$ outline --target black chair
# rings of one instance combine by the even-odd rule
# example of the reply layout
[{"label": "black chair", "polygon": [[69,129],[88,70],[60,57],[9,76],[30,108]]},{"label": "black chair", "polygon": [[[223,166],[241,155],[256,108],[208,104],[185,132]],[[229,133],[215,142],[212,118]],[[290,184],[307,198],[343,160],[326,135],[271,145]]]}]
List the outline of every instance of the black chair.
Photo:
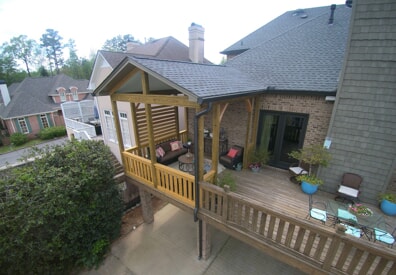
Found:
[{"label": "black chair", "polygon": [[360,188],[363,179],[360,175],[352,173],[344,173],[343,175],[341,184],[338,187],[337,191],[337,195],[334,200],[345,202],[349,202],[353,204],[354,204],[355,201],[359,202]]},{"label": "black chair", "polygon": [[229,151],[221,155],[219,159],[219,162],[227,168],[231,169],[235,169],[238,163],[242,163],[243,159],[244,148],[240,146],[236,145],[233,145],[229,150]]}]

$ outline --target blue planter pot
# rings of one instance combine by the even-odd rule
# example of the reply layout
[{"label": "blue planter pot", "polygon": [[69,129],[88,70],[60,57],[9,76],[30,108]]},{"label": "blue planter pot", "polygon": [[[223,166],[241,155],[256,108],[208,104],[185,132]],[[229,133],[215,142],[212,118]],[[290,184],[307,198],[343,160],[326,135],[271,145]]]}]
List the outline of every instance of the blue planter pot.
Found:
[{"label": "blue planter pot", "polygon": [[302,180],[301,187],[302,191],[307,194],[314,194],[318,189],[318,185],[313,185],[307,182],[303,181]]},{"label": "blue planter pot", "polygon": [[391,216],[395,216],[396,214],[396,204],[387,200],[382,200],[380,206],[381,210],[387,215]]}]

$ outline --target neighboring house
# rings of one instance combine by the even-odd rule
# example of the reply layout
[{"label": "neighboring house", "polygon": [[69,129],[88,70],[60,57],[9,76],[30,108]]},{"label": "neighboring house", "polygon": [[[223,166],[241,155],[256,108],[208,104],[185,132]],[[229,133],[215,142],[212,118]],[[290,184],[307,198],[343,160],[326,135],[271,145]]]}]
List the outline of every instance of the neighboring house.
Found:
[{"label": "neighboring house", "polygon": [[[147,57],[152,59],[181,61],[190,62],[197,53],[197,47],[192,46],[188,47],[181,42],[171,36],[154,40],[142,45],[131,43],[128,44],[128,48],[126,53],[120,52],[98,51],[95,61],[89,84],[89,89],[94,90],[120,63],[125,57]],[[95,97],[101,122],[102,132],[102,136],[104,143],[108,145],[115,156],[121,161],[120,151],[119,149],[110,97],[109,96]],[[127,149],[135,145],[135,140],[133,126],[131,119],[131,109],[130,105],[123,102],[117,102],[118,108],[118,115],[121,125],[121,130],[123,138],[123,144]],[[190,29],[190,38],[198,31],[198,35],[203,36],[204,31],[202,27],[193,23]],[[183,118],[180,121],[180,128],[184,129]],[[207,64],[211,64],[211,62],[203,58],[203,63]],[[201,39],[199,43],[204,43]],[[199,54],[203,57],[203,52]]]},{"label": "neighboring house", "polygon": [[1,84],[2,103],[0,106],[0,113],[2,132],[2,137],[7,136],[17,132],[27,134],[29,138],[34,138],[39,133],[41,129],[56,126],[63,126],[65,125],[61,109],[61,103],[75,101],[80,101],[88,98],[92,98],[90,91],[87,90],[88,84],[88,80],[76,80],[63,74],[49,77],[25,78],[22,82],[12,84],[8,89],[5,83]]}]

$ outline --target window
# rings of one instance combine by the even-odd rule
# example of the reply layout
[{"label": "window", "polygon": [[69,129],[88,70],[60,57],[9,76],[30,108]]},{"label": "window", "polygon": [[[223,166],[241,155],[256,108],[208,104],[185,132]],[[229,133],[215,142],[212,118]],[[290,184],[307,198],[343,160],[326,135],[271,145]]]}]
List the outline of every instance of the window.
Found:
[{"label": "window", "polygon": [[105,119],[105,123],[106,129],[108,136],[108,140],[114,142],[116,142],[116,135],[115,130],[113,117],[112,112],[108,110],[104,110]]},{"label": "window", "polygon": [[65,92],[61,92],[59,93],[61,101],[61,102],[65,102],[66,100],[66,96]]},{"label": "window", "polygon": [[48,120],[46,114],[41,114],[40,117],[41,123],[43,128],[48,128],[49,126]]},{"label": "window", "polygon": [[73,86],[74,87],[71,87],[69,88],[72,94],[73,101],[74,100],[78,100],[78,92],[77,94],[78,88]]},{"label": "window", "polygon": [[131,147],[131,142],[129,128],[127,117],[127,114],[123,112],[120,112],[119,114],[121,129],[122,136],[123,142],[125,147]]},{"label": "window", "polygon": [[20,128],[22,133],[26,134],[29,133],[29,128],[28,130],[27,124],[25,118],[18,118],[18,120],[19,128]]}]

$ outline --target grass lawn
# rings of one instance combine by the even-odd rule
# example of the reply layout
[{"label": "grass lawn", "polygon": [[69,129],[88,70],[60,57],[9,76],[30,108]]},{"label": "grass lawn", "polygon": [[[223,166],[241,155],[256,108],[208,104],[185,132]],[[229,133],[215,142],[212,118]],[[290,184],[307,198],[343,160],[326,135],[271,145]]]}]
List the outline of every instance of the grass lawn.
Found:
[{"label": "grass lawn", "polygon": [[11,145],[4,146],[0,146],[0,154],[2,154],[10,152],[21,149],[34,146],[41,143],[45,142],[48,140],[34,139],[36,140],[31,140],[24,144],[19,146]]}]

